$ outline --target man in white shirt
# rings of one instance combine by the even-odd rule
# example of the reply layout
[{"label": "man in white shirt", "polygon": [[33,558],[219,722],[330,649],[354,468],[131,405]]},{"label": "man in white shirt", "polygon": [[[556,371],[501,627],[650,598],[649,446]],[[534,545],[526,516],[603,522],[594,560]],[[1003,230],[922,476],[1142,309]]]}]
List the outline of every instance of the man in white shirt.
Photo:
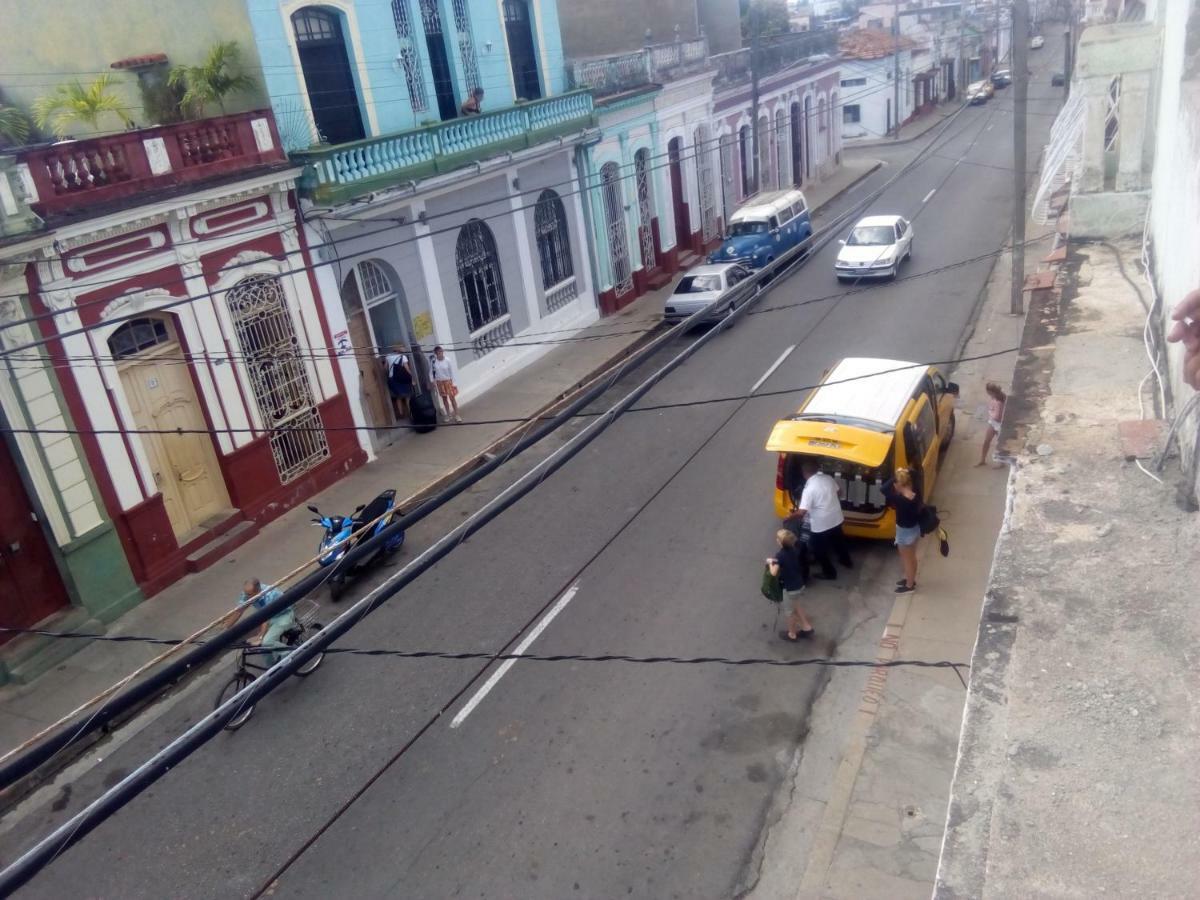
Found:
[{"label": "man in white shirt", "polygon": [[838,577],[831,555],[836,555],[841,565],[847,568],[853,567],[848,551],[842,526],[844,521],[839,487],[832,477],[822,472],[815,459],[805,459],[801,467],[805,480],[800,500],[798,513],[801,518],[807,517],[811,534],[809,545],[812,557],[821,567],[822,572],[813,576],[827,581]]}]

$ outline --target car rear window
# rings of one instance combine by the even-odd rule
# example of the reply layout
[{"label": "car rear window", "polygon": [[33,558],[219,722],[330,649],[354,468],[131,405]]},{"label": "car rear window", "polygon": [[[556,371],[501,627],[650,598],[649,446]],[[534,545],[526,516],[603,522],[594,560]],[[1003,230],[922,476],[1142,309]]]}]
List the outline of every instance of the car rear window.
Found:
[{"label": "car rear window", "polygon": [[721,290],[721,280],[719,275],[711,274],[705,275],[689,275],[683,277],[673,293],[677,294],[698,293]]}]

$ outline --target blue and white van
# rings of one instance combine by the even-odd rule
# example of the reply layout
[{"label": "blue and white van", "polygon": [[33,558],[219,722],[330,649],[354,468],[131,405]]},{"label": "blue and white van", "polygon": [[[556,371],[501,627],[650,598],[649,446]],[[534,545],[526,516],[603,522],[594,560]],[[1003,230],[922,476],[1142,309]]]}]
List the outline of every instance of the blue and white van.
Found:
[{"label": "blue and white van", "polygon": [[809,208],[803,192],[793,189],[756,195],[731,216],[726,236],[720,247],[709,255],[708,263],[736,263],[753,268],[760,268],[774,261],[811,236],[812,228]]}]

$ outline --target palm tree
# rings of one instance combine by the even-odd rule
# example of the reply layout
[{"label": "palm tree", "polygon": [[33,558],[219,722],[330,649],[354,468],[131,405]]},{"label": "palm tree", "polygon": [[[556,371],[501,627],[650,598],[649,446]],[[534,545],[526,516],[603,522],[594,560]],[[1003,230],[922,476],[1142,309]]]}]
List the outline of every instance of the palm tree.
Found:
[{"label": "palm tree", "polygon": [[57,137],[64,138],[70,125],[78,121],[91,125],[93,130],[100,131],[99,118],[106,113],[115,113],[126,128],[134,124],[128,114],[128,107],[124,105],[119,97],[110,91],[112,77],[105,73],[86,87],[77,80],[59,86],[53,95],[39,98],[33,104],[34,119],[39,128],[49,128]]},{"label": "palm tree", "polygon": [[186,88],[180,104],[185,109],[194,111],[197,116],[202,116],[206,106],[215,103],[224,114],[224,98],[229,94],[250,90],[255,87],[254,79],[238,70],[240,66],[240,51],[236,40],[215,44],[209,51],[203,63],[198,66],[181,65],[173,67],[167,80],[171,86]]},{"label": "palm tree", "polygon": [[29,118],[25,113],[17,108],[0,104],[0,141],[13,146],[20,146],[28,140],[31,131]]}]

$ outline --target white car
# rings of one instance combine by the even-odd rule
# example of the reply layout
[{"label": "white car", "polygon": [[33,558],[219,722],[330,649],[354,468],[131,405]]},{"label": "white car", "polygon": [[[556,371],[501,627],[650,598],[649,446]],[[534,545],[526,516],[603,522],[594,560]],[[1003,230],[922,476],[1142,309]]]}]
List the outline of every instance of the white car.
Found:
[{"label": "white car", "polygon": [[911,223],[898,215],[880,215],[866,217],[858,222],[845,240],[839,241],[842,245],[835,263],[835,272],[839,281],[854,279],[885,277],[895,277],[901,263],[912,255],[913,231]]},{"label": "white car", "polygon": [[1030,49],[1041,49],[1044,45],[1045,42],[1043,36],[1039,35],[1035,35],[1030,40],[1029,45]]},{"label": "white car", "polygon": [[[685,319],[728,294],[740,283],[753,277],[753,273],[741,264],[731,263],[720,263],[698,266],[685,273],[668,299],[664,311],[664,321],[677,322]],[[712,321],[733,312],[739,302],[744,302],[755,293],[751,288],[749,293],[730,299],[728,303],[715,302],[713,310],[705,319]]]}]

